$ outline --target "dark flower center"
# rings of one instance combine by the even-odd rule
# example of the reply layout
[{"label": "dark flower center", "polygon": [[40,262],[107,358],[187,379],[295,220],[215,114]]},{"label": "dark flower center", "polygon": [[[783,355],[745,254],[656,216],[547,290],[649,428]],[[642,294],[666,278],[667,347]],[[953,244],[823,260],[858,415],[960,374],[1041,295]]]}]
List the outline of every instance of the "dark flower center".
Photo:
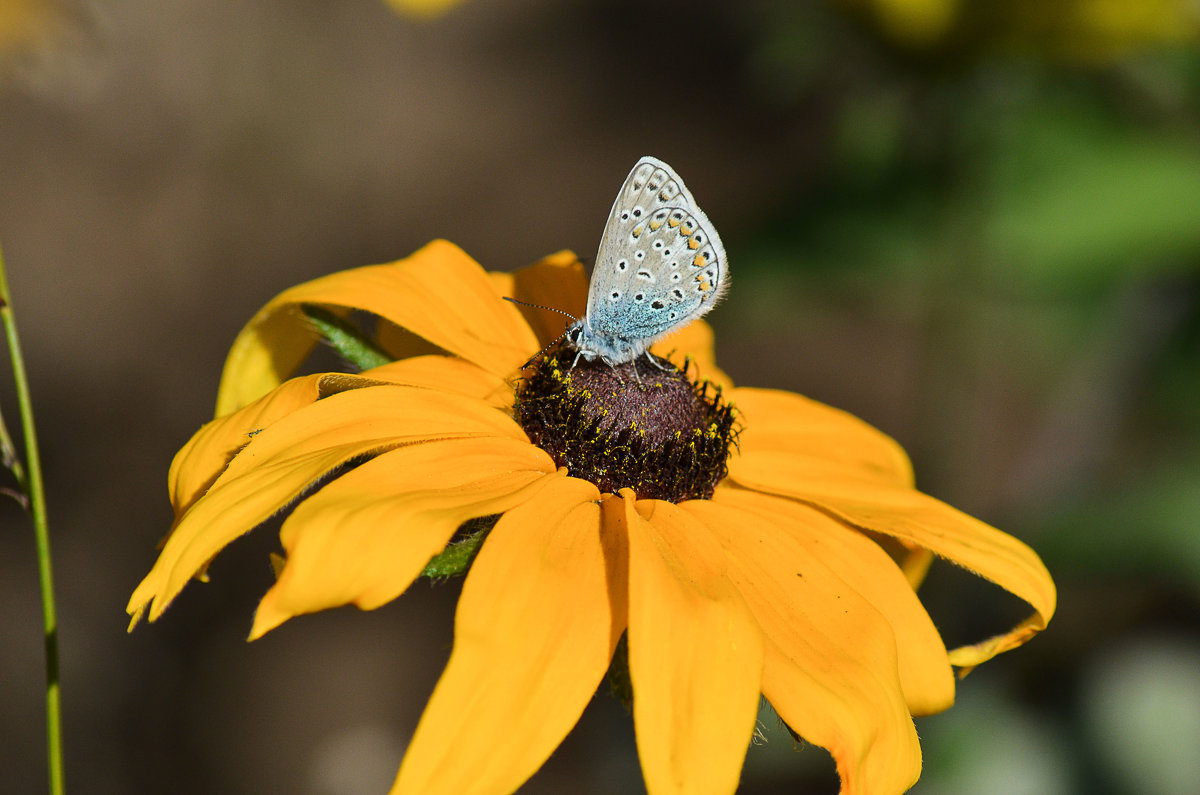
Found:
[{"label": "dark flower center", "polygon": [[709,498],[727,471],[726,462],[736,435],[733,408],[723,400],[719,389],[708,382],[693,383],[686,372],[667,361],[647,355],[619,366],[578,358],[570,346],[560,345],[533,364],[516,392],[515,415],[533,443],[545,450],[559,466],[565,466],[571,475],[594,483],[602,492],[613,493],[630,486],[639,498],[674,501]]}]

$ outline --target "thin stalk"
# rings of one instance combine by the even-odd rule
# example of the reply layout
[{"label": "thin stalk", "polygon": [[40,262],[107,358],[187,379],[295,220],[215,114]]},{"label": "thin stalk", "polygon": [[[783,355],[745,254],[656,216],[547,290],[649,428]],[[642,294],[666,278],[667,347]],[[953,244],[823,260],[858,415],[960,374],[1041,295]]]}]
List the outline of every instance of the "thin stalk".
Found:
[{"label": "thin stalk", "polygon": [[25,467],[23,471],[18,460],[14,469],[25,491],[34,528],[43,615],[46,682],[46,717],[49,788],[50,795],[63,795],[64,790],[57,620],[53,585],[50,544],[39,454],[28,381],[20,346],[3,257],[0,250],[0,311],[11,359],[25,445]]}]

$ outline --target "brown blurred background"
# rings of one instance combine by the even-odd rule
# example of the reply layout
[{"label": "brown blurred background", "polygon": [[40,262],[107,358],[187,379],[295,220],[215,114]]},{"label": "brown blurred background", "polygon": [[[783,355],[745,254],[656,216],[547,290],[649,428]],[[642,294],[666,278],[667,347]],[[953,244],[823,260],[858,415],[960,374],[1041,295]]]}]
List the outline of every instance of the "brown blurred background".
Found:
[{"label": "brown blurred background", "polygon": [[[966,678],[954,711],[919,721],[927,766],[916,793],[1192,793],[1200,770],[1200,264],[1200,7],[1191,1],[761,0],[746,3],[472,0],[440,10],[398,1],[0,0],[0,231],[42,434],[59,600],[68,786],[77,793],[383,793],[449,650],[456,585],[417,584],[402,600],[371,614],[348,609],[296,620],[252,645],[244,642],[256,598],[268,588],[274,528],[264,526],[219,556],[209,585],[192,584],[162,620],[126,636],[124,606],[170,520],[164,481],[172,454],[210,414],[224,352],[241,325],[278,290],[330,271],[401,258],[435,236],[452,239],[490,269],[510,270],[566,246],[590,258],[617,187],[638,156],[653,153],[675,166],[723,234],[735,287],[713,319],[719,360],[737,382],[795,390],[855,412],[899,439],[914,457],[920,487],[1028,541],[1042,554],[1061,588],[1060,612],[1045,635]],[[0,501],[0,792],[44,792],[40,617],[31,531],[18,506]],[[628,716],[605,693],[526,792],[634,793],[642,789]],[[975,639],[1022,614],[1022,606],[948,566],[935,567],[923,594],[949,643]],[[830,759],[819,749],[799,748],[765,715],[767,742],[750,748],[743,792],[837,792]],[[8,378],[0,402],[10,427],[19,424]]]}]

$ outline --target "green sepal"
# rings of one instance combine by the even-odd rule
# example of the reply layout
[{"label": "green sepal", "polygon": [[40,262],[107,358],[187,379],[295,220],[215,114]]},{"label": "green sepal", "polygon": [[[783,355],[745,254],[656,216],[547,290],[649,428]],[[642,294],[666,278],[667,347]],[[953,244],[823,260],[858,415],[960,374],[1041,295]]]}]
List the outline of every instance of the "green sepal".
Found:
[{"label": "green sepal", "polygon": [[422,571],[421,576],[438,579],[461,575],[465,574],[486,537],[498,519],[498,515],[470,519],[458,528],[455,540],[451,541],[443,551],[431,558]]},{"label": "green sepal", "polygon": [[610,692],[624,707],[626,711],[632,713],[633,699],[633,690],[628,658],[627,634],[623,633],[619,639],[607,672],[606,677]]},{"label": "green sepal", "polygon": [[308,321],[321,336],[338,354],[345,362],[359,370],[367,370],[395,361],[375,341],[365,336],[361,330],[352,323],[319,306],[306,304],[300,307]]}]

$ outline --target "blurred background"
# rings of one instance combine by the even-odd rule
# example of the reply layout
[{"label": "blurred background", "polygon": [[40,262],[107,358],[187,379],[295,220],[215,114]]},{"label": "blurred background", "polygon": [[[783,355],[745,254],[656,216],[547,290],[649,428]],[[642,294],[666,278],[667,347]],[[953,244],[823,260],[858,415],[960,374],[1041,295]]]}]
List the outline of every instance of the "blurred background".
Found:
[{"label": "blurred background", "polygon": [[[274,528],[262,527],[218,557],[209,585],[192,584],[162,620],[126,636],[124,607],[170,521],[165,475],[173,453],[210,415],[223,356],[239,327],[275,292],[326,272],[401,258],[436,236],[452,239],[490,269],[509,270],[568,246],[590,258],[617,188],[639,155],[656,154],[677,168],[724,237],[735,277],[729,299],[712,316],[719,360],[736,382],[794,390],[852,411],[899,439],[914,457],[919,487],[1027,541],[1042,555],[1060,587],[1060,610],[1046,634],[965,678],[953,711],[918,720],[927,766],[915,793],[1196,793],[1200,784],[1200,187],[1200,4],[1195,0],[692,0],[686,4],[613,1],[247,0],[0,0],[0,231],[42,434],[59,598],[68,786],[77,793],[383,793],[448,653],[457,585],[417,583],[403,599],[370,614],[348,609],[299,619],[247,645],[252,609],[269,584]],[[32,534],[19,507],[0,500],[0,792],[44,792],[41,635]],[[601,692],[574,733],[523,792],[625,793],[642,790],[628,715]],[[974,640],[1025,614],[1020,603],[942,563],[921,592],[949,643]],[[750,748],[743,792],[837,792],[829,755],[794,742],[764,715],[766,741]],[[7,374],[0,403],[11,428],[17,415]]]}]

